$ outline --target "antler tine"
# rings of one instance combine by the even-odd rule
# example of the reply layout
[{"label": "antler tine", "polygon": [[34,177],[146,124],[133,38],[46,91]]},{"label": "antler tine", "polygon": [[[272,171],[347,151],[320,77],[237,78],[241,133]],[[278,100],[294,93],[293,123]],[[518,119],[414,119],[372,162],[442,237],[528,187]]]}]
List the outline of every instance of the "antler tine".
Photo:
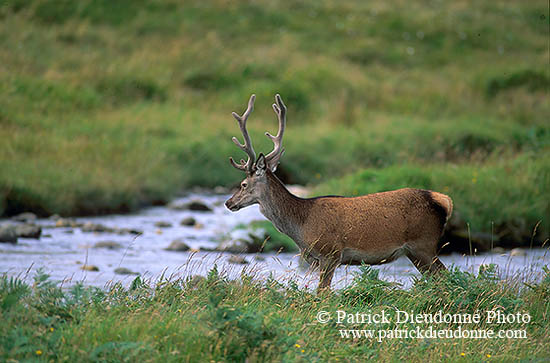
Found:
[{"label": "antler tine", "polygon": [[286,113],[287,109],[282,100],[279,94],[276,94],[275,99],[276,102],[272,106],[274,110],[278,117],[279,127],[277,135],[275,137],[268,132],[265,133],[268,138],[274,143],[274,150],[267,155],[266,156],[266,162],[269,167],[272,171],[275,171],[281,157],[284,152],[284,148],[282,146],[282,141],[285,128],[286,124]]},{"label": "antler tine", "polygon": [[241,144],[236,137],[233,137],[232,140],[239,148],[247,153],[248,157],[247,163],[242,158],[240,164],[237,164],[230,156],[230,163],[236,168],[244,171],[251,172],[256,158],[256,155],[254,151],[250,137],[246,128],[246,123],[249,116],[253,110],[254,106],[255,98],[255,94],[252,94],[249,100],[247,110],[240,117],[236,112],[232,112],[233,117],[237,120],[242,134],[244,138],[244,144]]}]

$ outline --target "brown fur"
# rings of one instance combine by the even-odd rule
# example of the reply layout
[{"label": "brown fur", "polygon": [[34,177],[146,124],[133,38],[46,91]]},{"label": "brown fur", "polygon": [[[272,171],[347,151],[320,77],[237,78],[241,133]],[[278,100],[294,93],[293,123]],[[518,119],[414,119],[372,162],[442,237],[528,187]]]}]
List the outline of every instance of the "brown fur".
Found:
[{"label": "brown fur", "polygon": [[437,243],[452,212],[452,201],[448,196],[436,192],[408,188],[356,197],[338,197],[332,196],[304,199],[293,196],[269,170],[267,176],[267,196],[258,200],[262,212],[279,230],[293,238],[306,256],[319,261],[321,268],[321,277],[320,288],[329,287],[335,267],[341,264],[376,264],[390,262],[401,255],[407,255],[421,272],[429,271],[433,272],[445,268],[437,258]]}]

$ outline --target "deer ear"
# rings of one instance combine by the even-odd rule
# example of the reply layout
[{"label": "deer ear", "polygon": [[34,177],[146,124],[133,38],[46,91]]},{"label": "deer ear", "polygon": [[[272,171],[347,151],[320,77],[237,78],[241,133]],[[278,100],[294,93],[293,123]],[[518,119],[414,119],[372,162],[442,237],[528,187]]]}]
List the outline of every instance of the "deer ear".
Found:
[{"label": "deer ear", "polygon": [[265,173],[267,166],[264,154],[262,153],[260,153],[257,159],[255,164],[256,170],[255,174],[259,176]]}]

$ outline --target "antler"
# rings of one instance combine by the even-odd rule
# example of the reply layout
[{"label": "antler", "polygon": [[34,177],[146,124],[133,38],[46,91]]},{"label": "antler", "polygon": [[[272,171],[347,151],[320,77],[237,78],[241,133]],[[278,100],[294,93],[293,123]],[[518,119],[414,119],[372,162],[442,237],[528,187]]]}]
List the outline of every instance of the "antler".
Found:
[{"label": "antler", "polygon": [[232,112],[233,117],[237,120],[238,123],[244,138],[244,144],[241,144],[236,137],[232,138],[233,142],[241,149],[247,153],[248,159],[246,163],[242,158],[239,165],[230,156],[230,161],[233,166],[238,169],[248,172],[252,172],[253,167],[256,157],[251,141],[250,137],[246,128],[246,123],[248,118],[254,107],[255,96],[256,95],[252,94],[249,100],[247,110],[240,117],[236,112]]},{"label": "antler", "polygon": [[266,156],[266,162],[271,171],[275,171],[281,157],[284,152],[284,148],[282,146],[282,140],[286,123],[286,113],[287,109],[278,93],[275,97],[276,102],[272,106],[274,110],[278,117],[279,125],[279,129],[277,134],[275,137],[268,132],[265,133],[268,138],[271,139],[274,144],[274,150],[267,155]]}]

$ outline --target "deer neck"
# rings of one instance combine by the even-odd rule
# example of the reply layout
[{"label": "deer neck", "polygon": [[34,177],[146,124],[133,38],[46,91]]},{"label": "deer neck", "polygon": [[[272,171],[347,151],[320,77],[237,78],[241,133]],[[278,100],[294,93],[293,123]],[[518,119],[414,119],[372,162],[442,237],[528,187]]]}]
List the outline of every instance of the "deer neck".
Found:
[{"label": "deer neck", "polygon": [[288,190],[283,184],[269,169],[266,173],[268,182],[267,191],[259,201],[260,209],[261,213],[281,232],[286,234],[298,243],[302,238],[301,228],[305,220],[307,212],[307,201],[292,194]]}]

